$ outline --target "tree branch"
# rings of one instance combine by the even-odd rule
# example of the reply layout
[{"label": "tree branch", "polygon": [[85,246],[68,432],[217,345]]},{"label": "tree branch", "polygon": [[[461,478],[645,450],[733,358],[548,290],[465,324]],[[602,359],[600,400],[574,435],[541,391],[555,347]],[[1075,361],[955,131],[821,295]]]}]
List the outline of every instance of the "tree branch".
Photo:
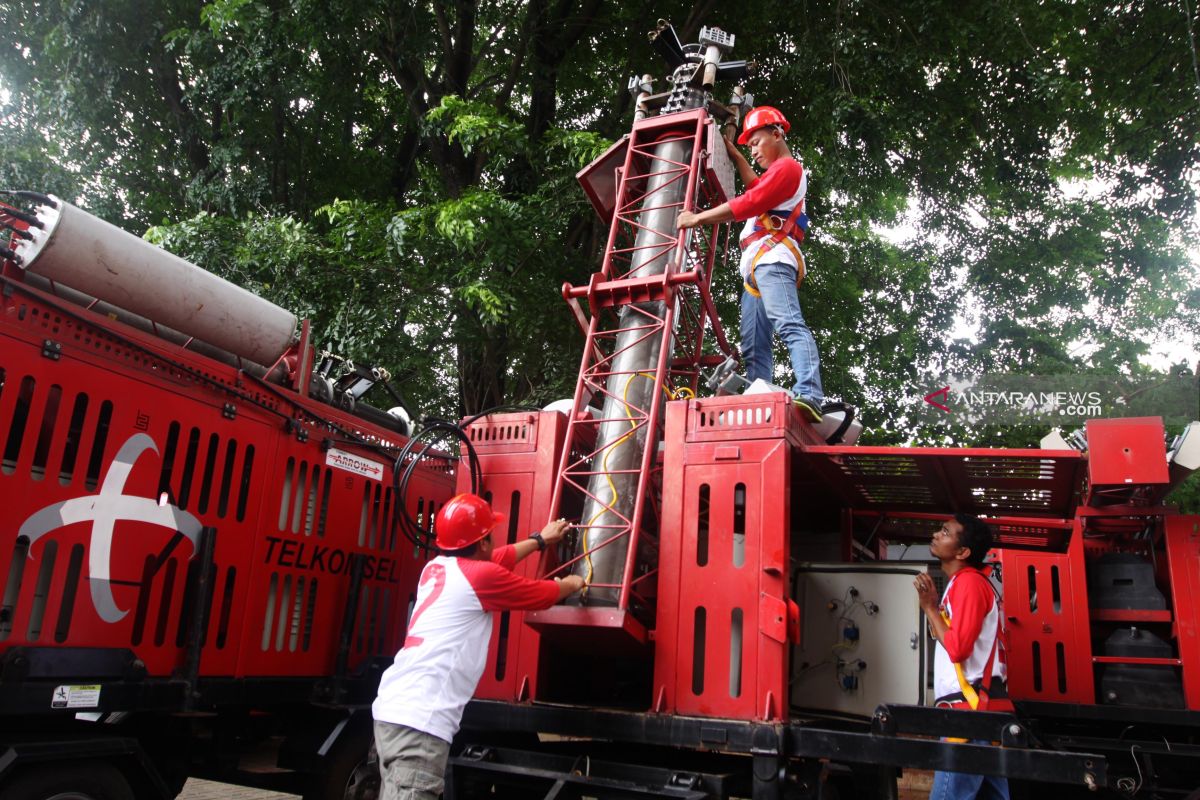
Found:
[{"label": "tree branch", "polygon": [[455,45],[453,50],[447,50],[446,57],[451,66],[448,72],[448,91],[465,98],[467,92],[473,63],[477,5],[474,0],[460,0],[456,5]]},{"label": "tree branch", "polygon": [[416,158],[421,148],[421,141],[418,127],[414,124],[407,127],[396,148],[397,152],[391,178],[392,195],[399,204],[406,193],[415,171]]},{"label": "tree branch", "polygon": [[552,15],[543,19],[547,9],[544,0],[535,0],[529,4],[532,60],[530,66],[530,112],[527,127],[531,139],[536,140],[553,124],[557,95],[557,73],[570,51],[591,27],[597,12],[605,0],[587,0],[577,9],[567,0],[559,0]]},{"label": "tree branch", "polygon": [[174,58],[160,46],[155,48],[153,54],[154,69],[153,73],[160,92],[175,121],[189,164],[195,172],[200,173],[207,180],[211,163],[209,149],[197,132],[197,119],[188,105],[178,77],[178,65]]},{"label": "tree branch", "polygon": [[453,52],[454,45],[443,5],[439,0],[435,0],[432,5],[439,33],[442,39],[442,45],[444,52],[448,55]]},{"label": "tree branch", "polygon": [[687,43],[698,37],[702,21],[712,12],[717,0],[703,0],[694,4],[683,26],[678,32],[682,42]]},{"label": "tree branch", "polygon": [[[499,39],[502,33],[508,29],[507,23],[501,23],[496,26],[489,37],[480,47],[472,60],[470,70],[472,74],[478,67],[487,52]],[[509,19],[513,17],[515,13],[515,7],[512,12],[507,12],[501,8],[501,17],[504,19]]]},{"label": "tree branch", "polygon": [[498,93],[496,103],[497,108],[502,108],[508,104],[521,70],[527,51],[528,36],[521,36],[520,45],[511,64],[508,76]]}]

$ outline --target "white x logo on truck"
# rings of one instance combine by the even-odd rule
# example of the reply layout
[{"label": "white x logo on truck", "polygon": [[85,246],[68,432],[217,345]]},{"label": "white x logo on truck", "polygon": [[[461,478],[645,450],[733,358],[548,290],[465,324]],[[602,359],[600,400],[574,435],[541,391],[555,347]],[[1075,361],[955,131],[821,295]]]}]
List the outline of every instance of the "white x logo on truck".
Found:
[{"label": "white x logo on truck", "polygon": [[123,489],[134,464],[143,452],[149,449],[158,452],[153,440],[146,434],[140,432],[128,439],[121,447],[105,474],[98,494],[59,502],[44,508],[27,518],[18,533],[29,538],[30,545],[46,534],[61,527],[81,522],[92,522],[92,532],[89,548],[89,578],[92,600],[98,615],[109,624],[120,621],[129,611],[117,608],[110,584],[110,566],[115,522],[120,521],[137,521],[168,528],[189,539],[194,554],[202,525],[196,517],[172,504],[160,504],[155,499],[122,494]]}]

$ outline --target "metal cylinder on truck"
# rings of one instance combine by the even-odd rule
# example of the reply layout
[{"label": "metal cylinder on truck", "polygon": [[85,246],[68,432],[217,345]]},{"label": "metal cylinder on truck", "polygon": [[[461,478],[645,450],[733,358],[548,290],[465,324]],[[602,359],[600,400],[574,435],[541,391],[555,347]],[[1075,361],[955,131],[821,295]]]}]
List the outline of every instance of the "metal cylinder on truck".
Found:
[{"label": "metal cylinder on truck", "polygon": [[55,197],[53,203],[40,205],[35,213],[41,227],[31,226],[32,239],[18,241],[15,250],[25,270],[171,328],[233,354],[265,366],[274,364],[293,343],[299,322],[293,314],[193,264]]},{"label": "metal cylinder on truck", "polygon": [[134,328],[156,336],[178,346],[240,369],[255,377],[278,383],[283,382],[287,376],[287,364],[280,363],[270,370],[265,366],[210,345],[148,318],[130,312],[37,274],[26,272],[24,283],[76,305]]}]

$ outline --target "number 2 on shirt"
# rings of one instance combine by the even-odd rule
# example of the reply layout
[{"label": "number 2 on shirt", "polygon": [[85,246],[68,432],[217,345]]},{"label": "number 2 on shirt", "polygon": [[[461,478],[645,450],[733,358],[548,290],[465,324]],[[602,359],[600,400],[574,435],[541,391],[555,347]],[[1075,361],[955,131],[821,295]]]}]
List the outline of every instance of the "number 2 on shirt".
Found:
[{"label": "number 2 on shirt", "polygon": [[[413,631],[421,615],[438,597],[444,589],[446,581],[446,574],[445,567],[441,564],[431,562],[423,572],[419,582],[419,586],[425,586],[430,580],[434,580],[434,586],[426,598],[415,610],[409,622],[408,630]],[[405,638],[404,647],[414,647],[420,645],[424,638],[410,635]]]}]

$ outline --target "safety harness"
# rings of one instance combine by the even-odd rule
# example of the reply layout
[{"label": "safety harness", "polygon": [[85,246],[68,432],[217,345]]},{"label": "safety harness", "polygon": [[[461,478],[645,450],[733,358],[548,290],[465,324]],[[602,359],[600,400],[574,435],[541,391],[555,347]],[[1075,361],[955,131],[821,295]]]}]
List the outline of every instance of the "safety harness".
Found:
[{"label": "safety harness", "polygon": [[783,245],[793,254],[797,261],[797,287],[803,280],[806,269],[805,260],[799,249],[809,225],[808,218],[805,212],[805,204],[802,199],[790,212],[776,211],[769,211],[762,214],[756,219],[751,233],[739,242],[743,250],[748,249],[756,243],[761,243],[752,261],[748,278],[744,283],[744,288],[754,297],[761,297],[754,276],[755,269],[760,260],[776,246]]},{"label": "safety harness", "polygon": [[[936,706],[975,710],[1012,710],[1012,706],[1007,697],[1007,691],[1002,681],[997,687],[992,670],[1003,633],[1002,616],[998,595],[996,599],[997,617],[996,634],[978,686],[974,685],[966,679],[965,671],[961,662],[952,662],[961,692],[937,698]],[[944,609],[940,611],[947,628],[951,627],[951,619]],[[995,588],[988,581],[988,586],[995,595]]]}]

